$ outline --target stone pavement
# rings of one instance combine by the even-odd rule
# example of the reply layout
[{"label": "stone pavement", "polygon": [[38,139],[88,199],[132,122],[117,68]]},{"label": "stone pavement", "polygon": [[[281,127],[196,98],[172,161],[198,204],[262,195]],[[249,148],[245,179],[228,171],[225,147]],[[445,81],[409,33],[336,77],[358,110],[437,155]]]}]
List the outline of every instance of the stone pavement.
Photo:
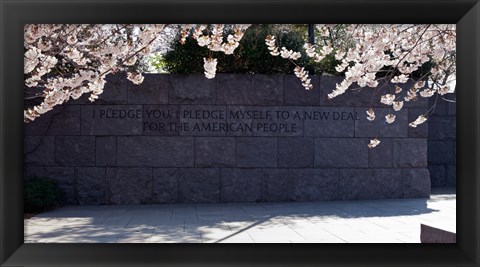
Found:
[{"label": "stone pavement", "polygon": [[203,243],[420,243],[420,223],[456,232],[456,195],[451,193],[433,194],[430,199],[403,199],[315,202],[244,203],[148,205],[134,206],[68,206],[37,215],[25,221],[25,242],[84,243]]}]

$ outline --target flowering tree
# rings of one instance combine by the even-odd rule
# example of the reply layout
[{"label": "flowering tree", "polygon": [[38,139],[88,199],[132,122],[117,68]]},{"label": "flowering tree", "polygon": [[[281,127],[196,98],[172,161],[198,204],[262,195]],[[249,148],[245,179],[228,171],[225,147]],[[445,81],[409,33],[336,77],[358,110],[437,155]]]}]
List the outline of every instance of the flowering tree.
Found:
[{"label": "flowering tree", "polygon": [[[395,122],[395,112],[402,109],[404,101],[416,101],[418,97],[438,97],[453,91],[456,69],[456,32],[455,25],[355,25],[316,25],[323,42],[319,47],[305,42],[304,51],[292,51],[285,47],[279,47],[274,35],[265,36],[265,43],[273,57],[279,56],[291,62],[295,74],[307,91],[313,88],[307,71],[296,62],[304,53],[314,61],[320,63],[328,55],[333,53],[338,63],[335,70],[345,73],[345,77],[327,97],[334,98],[348,91],[371,86],[380,96],[380,102],[392,108],[392,112],[384,118],[389,123]],[[249,25],[239,24],[226,26],[222,24],[204,25],[183,24],[179,25],[73,25],[31,24],[24,27],[24,62],[25,84],[35,92],[30,98],[42,98],[41,103],[24,111],[24,122],[31,121],[66,101],[79,98],[82,94],[90,94],[89,100],[94,102],[103,91],[107,74],[126,70],[128,79],[135,84],[141,84],[144,78],[138,69],[140,59],[153,52],[156,41],[167,27],[180,27],[181,42],[185,42],[187,38],[194,38],[199,46],[206,47],[211,51],[219,51],[228,55],[233,54]],[[217,61],[211,54],[203,59],[206,79],[215,78]],[[415,128],[424,122],[433,111],[435,105],[408,125]],[[433,67],[423,76],[415,78],[412,74],[429,61]],[[404,92],[398,85],[392,92],[387,83],[402,84],[413,80],[413,86]],[[366,112],[369,120],[375,120],[375,111],[371,108]],[[375,137],[368,146],[373,148],[380,143]]]}]

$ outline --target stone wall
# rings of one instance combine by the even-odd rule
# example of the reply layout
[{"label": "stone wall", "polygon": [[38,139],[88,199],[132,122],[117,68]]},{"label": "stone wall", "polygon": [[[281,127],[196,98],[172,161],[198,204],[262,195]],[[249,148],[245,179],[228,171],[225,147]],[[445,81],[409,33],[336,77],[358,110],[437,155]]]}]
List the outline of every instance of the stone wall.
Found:
[{"label": "stone wall", "polygon": [[[430,172],[432,187],[456,187],[456,102],[448,102],[438,98],[434,113],[433,113],[429,120],[428,151],[428,168]],[[433,107],[435,100],[431,99],[429,104]]]},{"label": "stone wall", "polygon": [[[397,122],[390,125],[383,119],[389,110],[377,100],[381,97],[377,94],[373,103],[378,118],[373,122],[367,121],[365,112],[370,107],[374,90],[370,88],[351,92],[329,101],[326,96],[342,78],[325,76],[312,78],[314,89],[306,92],[294,75],[246,75],[218,74],[215,79],[209,80],[202,75],[146,75],[142,85],[132,85],[124,74],[108,75],[104,94],[93,104],[88,101],[86,96],[57,108],[25,126],[25,177],[46,176],[57,179],[65,193],[65,202],[71,204],[125,204],[209,202],[304,201],[428,197],[430,190],[430,181],[427,166],[427,144],[428,128],[425,124],[413,129],[407,123],[426,110],[426,99],[407,103],[397,115]],[[368,149],[369,139],[377,136],[382,143],[374,149]]]}]

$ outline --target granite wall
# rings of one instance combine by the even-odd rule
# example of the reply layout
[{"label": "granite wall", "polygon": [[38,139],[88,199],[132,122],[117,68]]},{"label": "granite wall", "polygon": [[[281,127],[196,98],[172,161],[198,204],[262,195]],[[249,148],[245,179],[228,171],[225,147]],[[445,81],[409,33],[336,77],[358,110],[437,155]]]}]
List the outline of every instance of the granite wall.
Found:
[{"label": "granite wall", "polygon": [[[142,85],[134,85],[127,80],[125,74],[108,75],[104,94],[93,104],[88,101],[86,96],[58,107],[25,127],[25,177],[46,176],[57,179],[65,193],[65,202],[71,204],[129,204],[207,202],[306,201],[429,197],[430,181],[427,165],[427,124],[412,129],[406,125],[427,108],[428,101],[422,98],[415,102],[408,102],[397,115],[396,123],[389,125],[383,120],[389,108],[379,102],[379,95],[374,96],[373,106],[378,118],[373,123],[366,120],[366,110],[370,107],[374,90],[370,88],[351,92],[329,101],[326,96],[342,78],[325,76],[312,78],[314,89],[306,92],[294,75],[246,75],[218,74],[215,79],[209,80],[202,75],[146,75]],[[377,136],[382,143],[374,149],[368,149],[369,139]]]},{"label": "granite wall", "polygon": [[[456,187],[456,103],[438,99],[434,112],[429,120],[428,151],[428,168],[431,178],[432,187]],[[429,105],[433,106],[436,100],[432,98]],[[455,98],[449,95],[447,95],[453,99]]]}]

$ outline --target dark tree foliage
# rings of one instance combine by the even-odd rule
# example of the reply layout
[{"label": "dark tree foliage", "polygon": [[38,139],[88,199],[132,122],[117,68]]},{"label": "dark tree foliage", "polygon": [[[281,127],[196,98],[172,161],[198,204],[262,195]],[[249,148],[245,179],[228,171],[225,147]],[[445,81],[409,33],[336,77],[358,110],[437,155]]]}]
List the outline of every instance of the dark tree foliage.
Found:
[{"label": "dark tree foliage", "polygon": [[[285,46],[288,50],[303,51],[302,47],[305,42],[303,35],[299,31],[293,30],[286,30],[274,25],[253,25],[246,31],[244,36],[240,42],[240,46],[236,49],[233,55],[226,55],[220,52],[209,52],[206,47],[199,47],[195,39],[189,38],[183,46],[179,41],[179,36],[174,40],[171,50],[164,55],[163,67],[170,73],[203,73],[203,58],[210,56],[218,59],[217,73],[244,73],[261,74],[284,73],[293,73],[294,65],[288,60],[270,55],[265,42],[265,38],[268,34],[275,35],[279,47]],[[307,65],[307,58],[304,56],[297,61],[302,66]]]},{"label": "dark tree foliage", "polygon": [[53,179],[44,177],[34,177],[25,181],[24,196],[24,212],[29,213],[43,212],[52,208],[59,204],[62,194],[58,185],[57,181]]}]

